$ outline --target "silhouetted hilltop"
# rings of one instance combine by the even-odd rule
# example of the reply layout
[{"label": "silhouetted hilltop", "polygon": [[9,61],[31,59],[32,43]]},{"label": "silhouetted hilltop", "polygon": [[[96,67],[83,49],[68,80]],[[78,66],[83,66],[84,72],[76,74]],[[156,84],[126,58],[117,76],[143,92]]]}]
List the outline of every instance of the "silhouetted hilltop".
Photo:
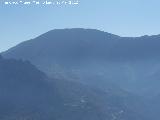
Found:
[{"label": "silhouetted hilltop", "polygon": [[73,29],[59,29],[53,30],[41,35],[35,39],[24,42],[23,42],[17,46],[12,48],[5,52],[5,56],[7,57],[11,57],[18,56],[23,58],[28,57],[32,59],[45,55],[45,57],[48,57],[55,56],[55,59],[61,58],[70,59],[83,58],[87,56],[96,59],[101,58],[99,59],[108,60],[115,60],[115,61],[119,60],[146,59],[146,58],[150,59],[150,57],[158,57],[157,55],[159,50],[160,50],[159,46],[160,42],[160,36],[158,35],[153,36],[131,37],[121,37],[116,35],[101,31],[92,29],[86,29],[77,28]]}]

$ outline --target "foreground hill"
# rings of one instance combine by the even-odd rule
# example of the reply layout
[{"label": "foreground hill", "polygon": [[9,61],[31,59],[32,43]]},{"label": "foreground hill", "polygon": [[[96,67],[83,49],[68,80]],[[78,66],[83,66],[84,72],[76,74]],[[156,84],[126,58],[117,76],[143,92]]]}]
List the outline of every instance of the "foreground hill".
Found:
[{"label": "foreground hill", "polygon": [[122,94],[118,95],[111,92],[107,93],[100,90],[91,88],[87,86],[74,82],[69,82],[66,80],[61,80],[49,79],[44,73],[40,71],[34,66],[30,62],[26,61],[10,59],[4,59],[0,56],[0,118],[2,120],[117,120],[146,120],[142,114],[145,111],[141,111],[135,106],[139,107],[141,105],[133,100],[128,100],[127,94]]},{"label": "foreground hill", "polygon": [[123,89],[133,93],[147,97],[152,97],[156,96],[160,94],[159,84],[160,64],[160,46],[160,35],[150,36],[134,37],[136,38],[126,37],[122,37],[108,33],[96,30],[88,29],[59,29],[50,31],[34,39],[27,41],[23,42],[16,46],[3,53],[3,56],[7,58],[11,58],[29,60],[41,70],[46,73],[50,76],[58,78],[63,78],[73,80],[77,80],[86,84],[105,89],[109,82],[115,84]]}]

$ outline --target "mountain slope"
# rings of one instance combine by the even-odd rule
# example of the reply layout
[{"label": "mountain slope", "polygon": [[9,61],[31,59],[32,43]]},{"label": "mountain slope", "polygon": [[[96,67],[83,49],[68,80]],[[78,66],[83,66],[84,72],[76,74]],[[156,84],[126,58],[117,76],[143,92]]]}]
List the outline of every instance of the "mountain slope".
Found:
[{"label": "mountain slope", "polygon": [[[24,119],[29,120],[73,120],[90,120],[88,119],[97,120],[110,120],[114,119],[123,120],[146,120],[142,114],[139,109],[133,110],[131,106],[129,107],[130,102],[126,101],[125,96],[123,97],[115,94],[111,92],[107,93],[100,90],[91,88],[87,86],[74,82],[70,82],[66,80],[61,80],[49,79],[44,73],[40,71],[34,66],[30,62],[26,61],[10,59],[4,59],[0,56],[0,117],[1,120],[20,120]],[[134,100],[132,104],[136,105],[136,101],[135,103]]]}]

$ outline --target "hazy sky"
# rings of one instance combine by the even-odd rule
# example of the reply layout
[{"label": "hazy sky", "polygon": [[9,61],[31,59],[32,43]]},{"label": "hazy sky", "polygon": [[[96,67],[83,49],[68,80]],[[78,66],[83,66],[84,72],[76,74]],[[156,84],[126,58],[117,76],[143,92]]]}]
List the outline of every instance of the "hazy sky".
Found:
[{"label": "hazy sky", "polygon": [[80,0],[80,4],[75,6],[69,4],[67,7],[63,6],[62,7],[58,6],[57,7],[53,6],[44,7],[40,6],[14,6],[0,5],[0,51],[3,51],[13,46],[22,41],[30,39],[50,30],[60,28],[92,28],[101,30],[122,36],[139,36],[147,34],[147,35],[160,34],[160,0]]}]

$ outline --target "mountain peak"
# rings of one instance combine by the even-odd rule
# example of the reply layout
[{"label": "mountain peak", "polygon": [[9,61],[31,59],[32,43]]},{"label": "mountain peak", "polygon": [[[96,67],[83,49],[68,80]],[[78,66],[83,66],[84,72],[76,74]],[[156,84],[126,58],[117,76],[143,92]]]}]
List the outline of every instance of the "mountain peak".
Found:
[{"label": "mountain peak", "polygon": [[118,37],[120,36],[116,35],[110,33],[95,29],[91,29],[87,28],[89,29],[81,28],[67,28],[65,29],[57,29],[51,30],[39,36],[38,38],[46,36],[56,36],[54,35],[58,36],[56,35],[61,36],[72,36],[74,35],[79,36],[89,35],[93,36],[98,35],[113,36]]}]

